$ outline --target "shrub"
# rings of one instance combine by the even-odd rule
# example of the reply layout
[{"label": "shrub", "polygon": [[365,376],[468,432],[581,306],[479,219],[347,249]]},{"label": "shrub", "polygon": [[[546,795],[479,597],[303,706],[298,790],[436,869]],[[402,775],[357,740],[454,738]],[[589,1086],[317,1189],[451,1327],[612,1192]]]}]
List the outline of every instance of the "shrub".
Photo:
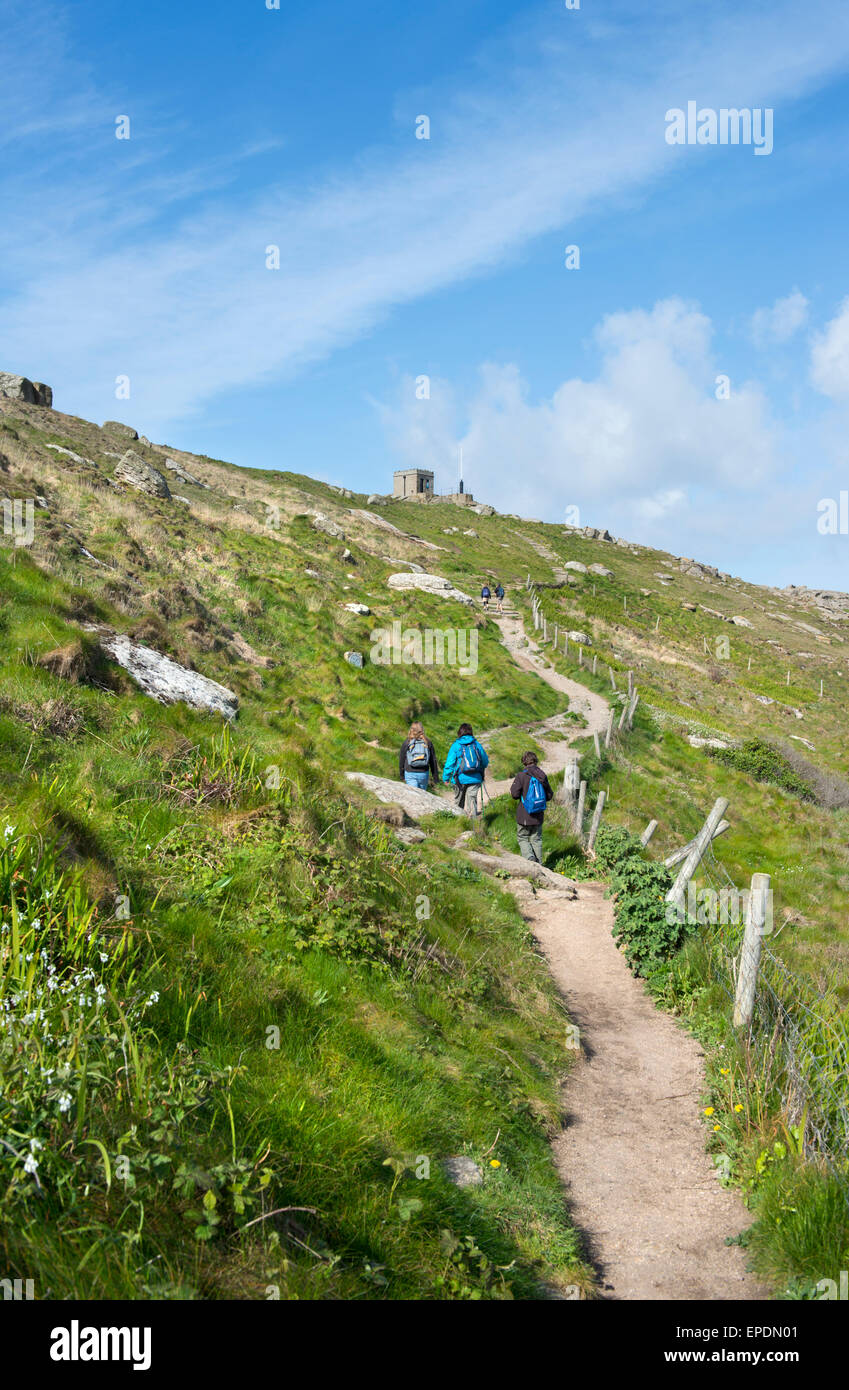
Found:
[{"label": "shrub", "polygon": [[776,785],[806,801],[813,801],[815,796],[811,786],[799,776],[787,758],[775,746],[756,738],[751,738],[744,741],[739,747],[727,749],[706,748],[707,755],[739,771],[745,773],[758,781]]},{"label": "shrub", "polygon": [[603,827],[599,833],[596,848],[598,862],[609,872],[609,891],[615,900],[614,939],[622,945],[630,968],[638,976],[648,976],[667,958],[681,947],[694,928],[692,924],[667,908],[665,896],[672,883],[672,876],[663,865],[643,858],[641,842],[638,837],[621,827]]}]

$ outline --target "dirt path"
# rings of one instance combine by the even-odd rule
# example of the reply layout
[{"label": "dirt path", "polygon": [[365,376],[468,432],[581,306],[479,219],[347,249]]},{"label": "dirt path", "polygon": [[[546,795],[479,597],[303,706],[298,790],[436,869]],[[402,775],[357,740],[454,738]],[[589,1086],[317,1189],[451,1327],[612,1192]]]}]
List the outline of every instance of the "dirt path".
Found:
[{"label": "dirt path", "polygon": [[[570,745],[571,741],[597,732],[601,736],[606,731],[609,706],[604,698],[579,683],[548,668],[545,657],[535,640],[526,636],[522,622],[515,611],[508,608],[502,616],[492,614],[501,631],[503,643],[519,667],[537,674],[554,689],[568,698],[567,709],[545,719],[519,726],[529,733],[542,752],[542,761],[547,773],[553,774],[563,771],[568,761],[574,761],[577,755]],[[497,779],[487,778],[486,788],[492,798],[508,792],[513,778]],[[568,722],[566,716],[571,711],[583,714],[587,724],[580,726]],[[490,739],[502,729],[492,729],[477,736],[486,749]],[[553,740],[546,740],[546,732],[566,735]],[[446,799],[454,795],[447,787],[442,794]],[[518,726],[501,726],[505,729]]]},{"label": "dirt path", "polygon": [[[599,1271],[602,1297],[615,1300],[716,1301],[765,1298],[767,1294],[745,1270],[745,1255],[738,1246],[725,1246],[750,1220],[737,1194],[720,1186],[706,1150],[702,1106],[703,1064],[700,1046],[672,1017],[656,1009],[638,981],[631,974],[612,937],[612,908],[600,883],[580,882],[577,900],[555,890],[536,891],[526,880],[510,879],[510,885],[545,954],[581,1037],[581,1053],[564,1087],[564,1127],[553,1148],[575,1224],[583,1232],[589,1256]],[[525,642],[521,620],[508,613],[499,621],[506,644],[520,667],[533,670],[586,714],[591,731],[605,728],[608,706],[603,698],[545,667],[535,641]],[[573,755],[564,741],[547,745],[534,729],[549,768]]]}]

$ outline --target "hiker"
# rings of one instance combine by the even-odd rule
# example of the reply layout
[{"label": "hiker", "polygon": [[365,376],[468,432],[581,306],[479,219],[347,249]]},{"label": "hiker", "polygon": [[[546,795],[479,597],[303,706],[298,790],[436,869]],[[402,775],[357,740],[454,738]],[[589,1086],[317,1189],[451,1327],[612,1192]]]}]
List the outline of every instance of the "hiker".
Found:
[{"label": "hiker", "polygon": [[437,781],[439,773],[434,747],[431,741],[426,735],[422,723],[417,721],[411,724],[408,736],[402,745],[399,754],[399,779],[412,786],[427,790],[430,777]]},{"label": "hiker", "polygon": [[483,608],[488,609],[491,592],[487,584],[482,587],[481,596],[483,603]]},{"label": "hiker", "polygon": [[542,863],[542,826],[547,802],[552,799],[553,792],[546,775],[538,763],[537,754],[527,751],[522,756],[522,770],[516,775],[511,786],[511,795],[517,802],[517,835],[520,854],[526,859]]},{"label": "hiker", "polygon": [[472,817],[480,817],[482,813],[482,790],[485,770],[489,762],[487,753],[474,737],[471,726],[466,722],[459,726],[457,738],[450,748],[443,770],[443,781],[455,786],[455,804]]},{"label": "hiker", "polygon": [[503,600],[505,596],[505,591],[503,586],[499,582],[495,590],[495,594],[497,601],[497,610],[500,615],[503,614]]}]

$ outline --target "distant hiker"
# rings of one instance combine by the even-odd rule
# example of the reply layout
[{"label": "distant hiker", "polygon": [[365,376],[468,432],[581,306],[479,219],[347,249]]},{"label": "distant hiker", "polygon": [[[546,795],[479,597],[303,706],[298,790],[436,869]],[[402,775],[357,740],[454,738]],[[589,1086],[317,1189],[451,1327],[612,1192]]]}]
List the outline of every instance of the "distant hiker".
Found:
[{"label": "distant hiker", "polygon": [[481,591],[481,596],[483,604],[483,608],[487,609],[489,605],[489,601],[491,597],[491,592],[488,586],[484,585]]},{"label": "distant hiker", "polygon": [[439,771],[433,743],[425,734],[422,723],[416,721],[411,724],[408,735],[399,752],[399,779],[412,786],[427,790],[430,776],[438,781]]},{"label": "distant hiker", "polygon": [[455,785],[455,804],[469,815],[479,817],[482,812],[482,788],[485,770],[489,762],[486,752],[474,736],[471,726],[466,722],[459,726],[457,738],[450,748],[443,770],[443,782]]},{"label": "distant hiker", "polygon": [[529,751],[522,755],[522,769],[514,779],[511,788],[511,795],[517,802],[517,835],[520,854],[527,859],[542,863],[542,826],[547,803],[554,795],[546,775],[538,763],[537,755]]},{"label": "distant hiker", "polygon": [[503,600],[505,596],[505,591],[500,581],[495,590],[495,594],[497,601],[497,610],[499,614],[503,614]]}]

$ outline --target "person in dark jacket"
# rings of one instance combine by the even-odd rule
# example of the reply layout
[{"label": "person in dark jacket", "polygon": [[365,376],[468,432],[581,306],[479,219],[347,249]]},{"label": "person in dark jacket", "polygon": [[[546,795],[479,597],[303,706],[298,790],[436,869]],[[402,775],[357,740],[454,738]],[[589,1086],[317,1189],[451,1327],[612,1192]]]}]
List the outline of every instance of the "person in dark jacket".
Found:
[{"label": "person in dark jacket", "polygon": [[422,724],[417,721],[411,724],[408,735],[399,752],[399,779],[412,786],[427,790],[430,777],[437,781],[439,776],[439,771],[433,743],[425,734]]},{"label": "person in dark jacket", "polygon": [[546,806],[554,794],[546,775],[538,763],[537,755],[529,751],[522,755],[522,769],[514,779],[511,788],[511,795],[517,802],[517,833],[519,852],[527,859],[542,863],[542,828]]}]

